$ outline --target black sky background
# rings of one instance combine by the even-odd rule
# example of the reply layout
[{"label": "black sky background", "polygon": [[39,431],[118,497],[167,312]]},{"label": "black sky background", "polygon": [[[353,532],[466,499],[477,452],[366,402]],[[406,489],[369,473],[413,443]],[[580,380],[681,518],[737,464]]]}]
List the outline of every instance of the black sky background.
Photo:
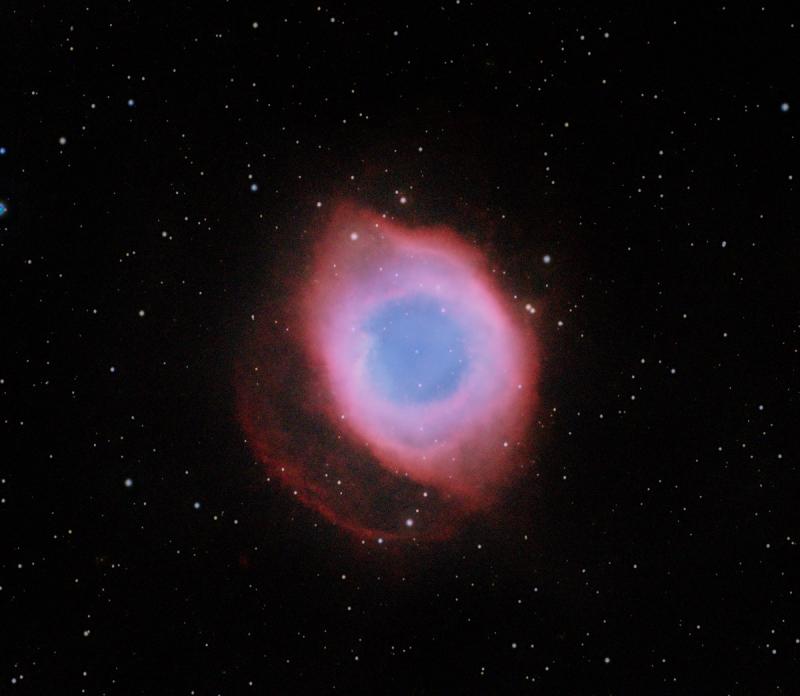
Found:
[{"label": "black sky background", "polygon": [[[214,2],[199,3],[8,3],[0,12],[4,85],[0,111],[0,198],[9,209],[0,220],[0,285],[3,299],[0,488],[0,693],[175,694],[312,693],[510,693],[601,694],[793,693],[798,661],[797,586],[798,255],[796,212],[798,29],[780,5],[590,9],[538,4],[438,3],[423,7]],[[533,466],[509,495],[512,522],[481,518],[450,543],[395,548],[352,540],[263,479],[236,421],[232,375],[253,311],[286,300],[285,277],[301,277],[316,215],[344,195],[408,224],[450,223],[488,250],[508,292],[542,307],[536,319],[544,357]]]}]

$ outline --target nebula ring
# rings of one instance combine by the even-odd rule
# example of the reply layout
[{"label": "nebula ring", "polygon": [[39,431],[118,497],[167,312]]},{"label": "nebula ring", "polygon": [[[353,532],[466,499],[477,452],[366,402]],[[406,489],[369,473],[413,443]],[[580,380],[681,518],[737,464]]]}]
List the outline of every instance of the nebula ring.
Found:
[{"label": "nebula ring", "polygon": [[529,427],[536,402],[539,350],[520,309],[501,288],[480,250],[446,227],[409,228],[347,202],[338,206],[316,233],[311,262],[287,301],[287,327],[278,350],[276,328],[263,319],[237,372],[240,421],[260,461],[301,500],[337,524],[361,536],[371,538],[438,538],[450,535],[469,514],[492,507],[526,459]]}]

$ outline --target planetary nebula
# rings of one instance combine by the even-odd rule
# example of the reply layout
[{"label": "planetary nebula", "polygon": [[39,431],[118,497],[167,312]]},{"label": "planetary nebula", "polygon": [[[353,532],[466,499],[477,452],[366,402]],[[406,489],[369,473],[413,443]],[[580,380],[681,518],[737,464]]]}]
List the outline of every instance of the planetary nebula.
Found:
[{"label": "planetary nebula", "polygon": [[268,303],[255,319],[255,329],[236,371],[239,412],[245,435],[270,476],[280,479],[295,496],[339,526],[365,539],[436,539],[449,536],[469,514],[490,509],[528,460],[529,427],[536,398],[537,350],[533,335],[516,303],[504,294],[480,251],[446,227],[409,228],[351,204],[341,204],[317,230],[308,267],[294,272],[287,301]]}]

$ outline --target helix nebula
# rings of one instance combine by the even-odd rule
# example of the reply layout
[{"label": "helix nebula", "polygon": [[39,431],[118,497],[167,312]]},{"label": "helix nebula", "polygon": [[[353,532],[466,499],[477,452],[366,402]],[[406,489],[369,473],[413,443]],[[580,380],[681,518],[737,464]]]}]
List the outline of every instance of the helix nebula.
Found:
[{"label": "helix nebula", "polygon": [[342,203],[311,234],[310,257],[286,276],[287,296],[282,300],[269,299],[257,315],[236,373],[239,418],[247,440],[272,481],[277,478],[291,494],[335,524],[362,539],[441,539],[449,537],[473,514],[491,510],[530,460],[530,425],[536,402],[538,348],[526,314],[502,287],[482,251],[447,227],[411,228],[351,203]]}]

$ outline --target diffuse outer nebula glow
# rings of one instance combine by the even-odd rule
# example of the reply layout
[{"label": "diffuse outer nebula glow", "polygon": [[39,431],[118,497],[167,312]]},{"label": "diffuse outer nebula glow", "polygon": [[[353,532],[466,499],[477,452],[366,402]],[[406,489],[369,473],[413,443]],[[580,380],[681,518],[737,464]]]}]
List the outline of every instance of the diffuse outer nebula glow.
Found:
[{"label": "diffuse outer nebula glow", "polygon": [[362,538],[396,539],[406,537],[438,539],[450,536],[470,513],[490,509],[527,459],[528,430],[536,403],[537,345],[524,313],[499,288],[482,254],[447,227],[410,228],[348,203],[339,205],[317,233],[310,266],[296,282],[291,299],[277,315],[273,306],[263,312],[237,371],[238,406],[242,427],[259,460],[301,500],[333,522]]}]

